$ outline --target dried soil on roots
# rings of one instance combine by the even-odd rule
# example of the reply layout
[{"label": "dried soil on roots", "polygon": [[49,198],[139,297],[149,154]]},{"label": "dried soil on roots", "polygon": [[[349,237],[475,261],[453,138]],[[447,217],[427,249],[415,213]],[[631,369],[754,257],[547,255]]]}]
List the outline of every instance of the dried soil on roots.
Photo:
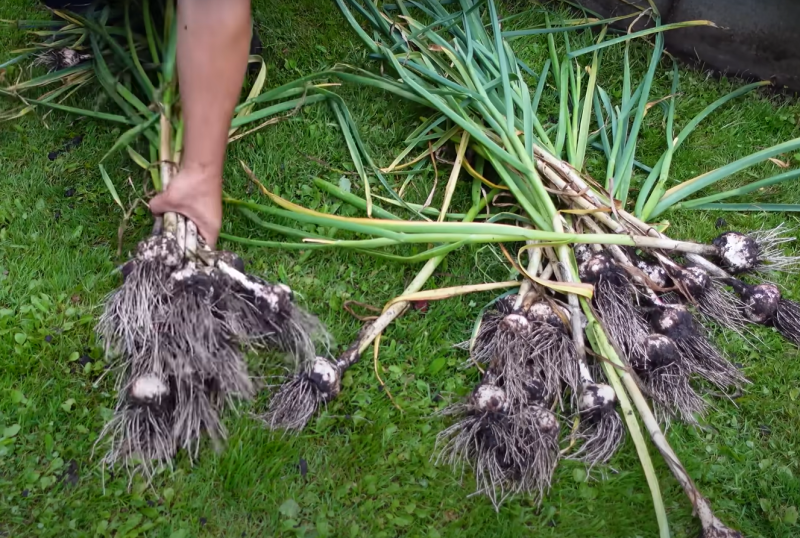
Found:
[{"label": "dried soil on roots", "polygon": [[681,362],[687,366],[692,374],[696,374],[723,390],[732,388],[740,389],[748,383],[745,377],[711,344],[700,326],[698,326],[687,309],[680,305],[655,306],[650,311],[650,319],[653,330],[670,338],[674,341],[681,353]]},{"label": "dried soil on roots", "polygon": [[505,402],[492,401],[488,405],[476,396],[485,385],[480,385],[468,402],[453,405],[445,409],[441,415],[458,417],[458,421],[438,434],[434,459],[436,463],[449,465],[462,476],[467,466],[473,470],[476,480],[476,494],[487,495],[497,510],[508,496],[517,493],[531,493],[537,503],[549,488],[558,459],[558,442],[559,426],[555,416],[548,410],[537,405],[523,405],[510,409]]},{"label": "dried soil on roots", "polygon": [[241,272],[243,262],[231,253],[206,251],[202,259],[185,260],[173,235],[167,233],[147,239],[138,246],[136,258],[123,267],[124,283],[109,296],[97,329],[118,372],[117,387],[125,387],[143,375],[157,375],[167,380],[170,386],[171,412],[156,429],[153,417],[131,400],[127,391],[121,391],[115,418],[103,431],[103,440],[111,446],[104,460],[109,466],[118,463],[149,476],[152,470],[148,457],[164,463],[179,448],[186,449],[191,459],[197,459],[201,437],[206,433],[216,447],[221,447],[227,435],[220,415],[237,401],[253,399],[257,388],[248,371],[244,355],[249,348],[270,349],[292,354],[297,364],[304,364],[314,357],[318,343],[327,346],[327,335],[318,322],[293,304],[293,295],[288,287],[270,284]]},{"label": "dried soil on roots", "polygon": [[647,360],[640,362],[631,362],[632,366],[643,386],[644,391],[654,402],[656,415],[662,423],[667,424],[673,418],[679,418],[689,424],[697,424],[697,416],[702,416],[706,410],[706,405],[689,384],[690,371],[681,361],[681,353],[675,343],[666,336],[658,334],[650,334],[646,340]]}]

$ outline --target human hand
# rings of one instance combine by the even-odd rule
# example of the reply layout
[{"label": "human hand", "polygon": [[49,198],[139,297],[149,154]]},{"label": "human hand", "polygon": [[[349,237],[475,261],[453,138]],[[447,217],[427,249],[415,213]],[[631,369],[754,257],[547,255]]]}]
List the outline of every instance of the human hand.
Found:
[{"label": "human hand", "polygon": [[214,248],[221,228],[222,212],[222,205],[221,178],[205,173],[201,170],[184,168],[172,179],[166,191],[155,196],[149,203],[149,208],[153,214],[158,215],[168,212],[178,213],[194,222],[200,234],[210,248]]}]

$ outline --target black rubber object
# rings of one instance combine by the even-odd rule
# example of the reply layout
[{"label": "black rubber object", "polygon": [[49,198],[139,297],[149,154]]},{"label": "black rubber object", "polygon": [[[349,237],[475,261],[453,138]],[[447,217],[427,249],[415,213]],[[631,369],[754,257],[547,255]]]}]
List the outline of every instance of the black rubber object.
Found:
[{"label": "black rubber object", "polygon": [[[720,28],[696,27],[669,31],[665,34],[667,50],[686,61],[700,65],[715,72],[749,79],[770,80],[780,87],[800,92],[800,0],[654,0],[662,16],[662,24],[701,19],[710,20]],[[619,0],[577,0],[577,3],[605,18],[632,13],[636,9]],[[636,30],[653,24],[648,17],[642,17],[637,24]],[[649,7],[647,0],[628,0],[633,4],[643,7]],[[627,28],[634,18],[614,24],[618,28]]]}]

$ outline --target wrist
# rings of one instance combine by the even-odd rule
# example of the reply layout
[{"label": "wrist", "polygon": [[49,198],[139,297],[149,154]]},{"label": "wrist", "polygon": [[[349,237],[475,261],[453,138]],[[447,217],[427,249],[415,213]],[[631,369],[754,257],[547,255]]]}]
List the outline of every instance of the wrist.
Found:
[{"label": "wrist", "polygon": [[218,165],[200,161],[184,159],[181,163],[181,172],[185,175],[190,176],[199,180],[221,182],[222,172],[222,167]]}]

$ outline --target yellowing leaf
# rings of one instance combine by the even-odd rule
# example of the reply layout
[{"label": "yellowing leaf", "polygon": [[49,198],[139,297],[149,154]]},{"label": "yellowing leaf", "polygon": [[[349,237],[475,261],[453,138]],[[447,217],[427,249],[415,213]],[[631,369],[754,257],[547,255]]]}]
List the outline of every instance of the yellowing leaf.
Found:
[{"label": "yellowing leaf", "polygon": [[572,283],[544,280],[529,274],[523,269],[524,276],[540,285],[561,293],[577,295],[588,299],[592,299],[594,289],[592,285],[584,283]]},{"label": "yellowing leaf", "polygon": [[523,252],[533,248],[541,248],[549,245],[549,243],[537,243],[524,246],[517,252],[517,262],[514,264],[516,269],[522,273],[524,277],[540,285],[561,293],[572,294],[588,299],[592,299],[594,289],[592,285],[579,282],[561,282],[541,279],[528,273],[521,262],[520,258]]},{"label": "yellowing leaf", "polygon": [[517,280],[500,282],[449,287],[423,291],[405,295],[398,296],[387,303],[384,308],[384,311],[399,302],[409,302],[439,300],[445,299],[472,293],[513,287],[520,285]]},{"label": "yellowing leaf", "polygon": [[463,166],[469,175],[485,184],[491,188],[502,190],[509,190],[508,187],[495,184],[487,179],[476,171],[470,164],[467,159],[463,159]]},{"label": "yellowing leaf", "polygon": [[658,105],[658,104],[674,97],[676,96],[670,94],[654,101],[649,102],[646,104],[645,111],[649,111],[651,107]]},{"label": "yellowing leaf", "polygon": [[611,209],[606,207],[599,207],[601,208],[581,209],[564,209],[559,211],[559,213],[565,214],[584,215],[598,213],[611,213]]},{"label": "yellowing leaf", "polygon": [[767,159],[780,168],[785,169],[790,167],[790,163],[785,161],[782,161],[776,158],[772,158]]}]

